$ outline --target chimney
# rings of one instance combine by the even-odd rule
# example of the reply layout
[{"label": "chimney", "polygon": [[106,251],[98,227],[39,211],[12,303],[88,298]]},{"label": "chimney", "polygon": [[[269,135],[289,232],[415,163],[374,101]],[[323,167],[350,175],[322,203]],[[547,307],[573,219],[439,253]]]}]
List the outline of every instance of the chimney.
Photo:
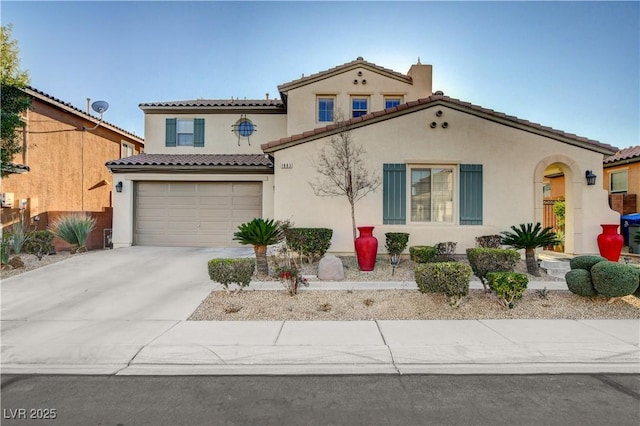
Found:
[{"label": "chimney", "polygon": [[265,97],[266,95],[266,100],[269,100],[269,93],[266,93]]},{"label": "chimney", "polygon": [[86,98],[86,113],[90,115],[90,103],[91,99],[90,98]]},{"label": "chimney", "polygon": [[430,96],[432,95],[432,65],[421,64],[419,59],[417,64],[412,65],[407,74],[413,81],[414,99],[418,99]]}]

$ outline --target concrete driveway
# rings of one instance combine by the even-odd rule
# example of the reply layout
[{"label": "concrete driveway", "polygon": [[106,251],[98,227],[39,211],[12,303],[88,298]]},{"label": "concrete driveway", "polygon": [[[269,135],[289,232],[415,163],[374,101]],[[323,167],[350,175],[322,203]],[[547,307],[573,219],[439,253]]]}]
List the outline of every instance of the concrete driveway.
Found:
[{"label": "concrete driveway", "polygon": [[[218,257],[245,257],[254,255],[252,248],[231,248],[227,249],[197,248],[132,247],[120,249],[88,253],[4,280],[0,286],[1,306],[1,344],[3,370],[8,366],[29,368],[34,365],[51,365],[54,372],[66,365],[73,365],[76,372],[82,364],[91,365],[94,373],[112,373],[123,367],[141,348],[140,342],[148,343],[188,317],[214,286],[207,273],[207,260]],[[102,365],[95,372],[97,363]]]}]

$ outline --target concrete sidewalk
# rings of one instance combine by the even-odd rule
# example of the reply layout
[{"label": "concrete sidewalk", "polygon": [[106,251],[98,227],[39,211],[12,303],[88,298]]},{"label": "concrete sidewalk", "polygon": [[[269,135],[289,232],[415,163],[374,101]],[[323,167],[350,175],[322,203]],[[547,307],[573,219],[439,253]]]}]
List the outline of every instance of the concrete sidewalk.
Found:
[{"label": "concrete sidewalk", "polygon": [[470,320],[426,321],[295,321],[224,322],[186,321],[137,321],[121,324],[122,336],[99,336],[100,323],[86,325],[95,329],[96,338],[93,343],[69,338],[42,347],[20,345],[10,332],[5,335],[2,374],[88,374],[153,375],[391,374],[437,374],[640,373],[640,321],[635,320]]}]

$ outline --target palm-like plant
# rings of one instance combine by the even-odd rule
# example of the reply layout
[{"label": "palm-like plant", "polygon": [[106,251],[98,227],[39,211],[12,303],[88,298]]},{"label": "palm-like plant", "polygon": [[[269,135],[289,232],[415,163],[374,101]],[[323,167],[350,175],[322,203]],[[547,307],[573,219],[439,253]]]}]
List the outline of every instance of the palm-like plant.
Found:
[{"label": "palm-like plant", "polygon": [[518,249],[525,249],[527,272],[535,276],[540,276],[539,268],[535,256],[535,249],[539,247],[554,246],[559,243],[556,234],[553,232],[551,227],[542,228],[540,223],[530,223],[526,224],[520,224],[518,229],[516,226],[511,226],[512,231],[506,231],[502,232],[502,244]]},{"label": "palm-like plant", "polygon": [[96,221],[95,219],[85,214],[70,214],[68,215],[62,216],[55,220],[51,227],[54,234],[71,245],[71,253],[86,251],[86,240],[95,227]]},{"label": "palm-like plant", "polygon": [[251,221],[243,224],[238,227],[239,231],[234,233],[233,239],[244,245],[253,245],[256,258],[257,273],[259,277],[266,277],[269,273],[266,253],[268,245],[276,244],[281,241],[283,237],[283,233],[278,223],[271,219],[265,220],[261,218],[256,218]]}]

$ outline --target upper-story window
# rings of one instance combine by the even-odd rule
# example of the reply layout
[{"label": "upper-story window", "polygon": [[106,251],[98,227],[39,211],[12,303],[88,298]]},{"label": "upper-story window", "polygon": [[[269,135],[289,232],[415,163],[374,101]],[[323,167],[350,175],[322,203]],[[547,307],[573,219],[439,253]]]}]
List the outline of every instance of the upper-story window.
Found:
[{"label": "upper-story window", "polygon": [[368,98],[364,97],[354,97],[351,99],[352,107],[352,117],[354,118],[362,116],[368,114]]},{"label": "upper-story window", "polygon": [[626,193],[628,189],[628,179],[627,170],[622,170],[624,171],[612,172],[610,174],[610,193]]},{"label": "upper-story window", "polygon": [[318,121],[321,122],[333,122],[335,103],[335,96],[319,96],[317,99]]},{"label": "upper-story window", "polygon": [[129,157],[130,156],[134,155],[134,146],[131,144],[127,142],[123,141],[121,141],[121,158]]},{"label": "upper-story window", "polygon": [[384,108],[387,109],[395,107],[401,104],[403,99],[399,96],[385,96],[384,101]]},{"label": "upper-story window", "polygon": [[189,119],[166,118],[166,135],[165,146],[170,147],[183,146],[204,147],[204,136],[205,120],[201,118]]}]

